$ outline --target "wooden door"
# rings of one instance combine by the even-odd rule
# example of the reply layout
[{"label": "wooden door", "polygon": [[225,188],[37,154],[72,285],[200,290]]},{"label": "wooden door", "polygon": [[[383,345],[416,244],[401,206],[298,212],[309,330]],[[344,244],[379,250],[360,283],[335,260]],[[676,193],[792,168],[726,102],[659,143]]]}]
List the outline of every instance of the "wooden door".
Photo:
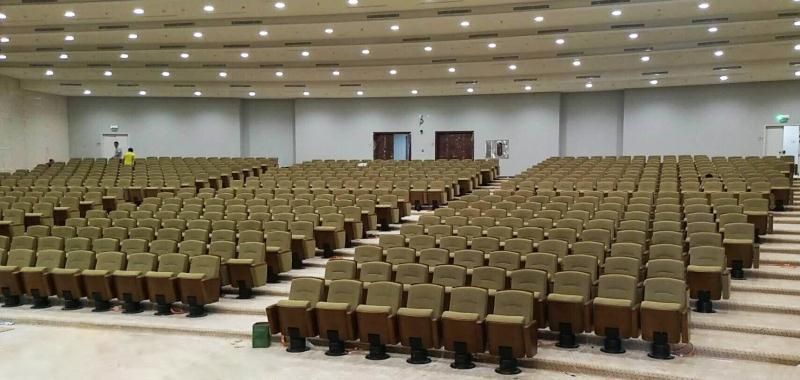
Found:
[{"label": "wooden door", "polygon": [[460,131],[458,132],[436,132],[435,159],[474,159],[474,132],[470,131]]},{"label": "wooden door", "polygon": [[394,157],[394,133],[373,133],[374,146],[374,150],[373,159],[378,160],[392,160]]}]

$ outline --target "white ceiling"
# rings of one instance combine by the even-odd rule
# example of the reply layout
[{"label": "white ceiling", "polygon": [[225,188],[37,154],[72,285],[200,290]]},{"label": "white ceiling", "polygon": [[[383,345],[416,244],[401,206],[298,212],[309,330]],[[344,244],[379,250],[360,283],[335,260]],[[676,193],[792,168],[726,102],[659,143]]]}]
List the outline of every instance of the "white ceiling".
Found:
[{"label": "white ceiling", "polygon": [[[258,98],[434,96],[563,91],[598,91],[614,89],[712,84],[731,83],[800,79],[800,0],[573,0],[525,1],[495,0],[360,0],[357,5],[348,5],[348,0],[285,0],[285,8],[278,10],[270,0],[156,0],[74,1],[0,0],[0,74],[21,79],[24,89],[80,97],[88,89],[93,96],[158,96],[192,97],[197,90],[205,97],[254,97]],[[211,13],[203,9],[208,5],[215,7]],[[697,6],[708,2],[707,10]]]}]

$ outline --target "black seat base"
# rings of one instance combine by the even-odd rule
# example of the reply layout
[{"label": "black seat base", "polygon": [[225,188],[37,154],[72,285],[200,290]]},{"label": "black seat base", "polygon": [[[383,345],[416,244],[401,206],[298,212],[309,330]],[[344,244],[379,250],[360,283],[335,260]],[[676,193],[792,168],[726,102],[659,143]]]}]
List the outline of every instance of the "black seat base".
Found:
[{"label": "black seat base", "polygon": [[701,290],[697,292],[698,298],[696,302],[695,311],[699,313],[715,313],[712,300],[710,298],[710,292],[705,290]]},{"label": "black seat base", "polygon": [[98,294],[93,294],[93,296],[92,296],[95,306],[92,312],[105,312],[110,310],[111,308],[111,302],[108,300],[104,300],[100,298]]},{"label": "black seat base", "polygon": [[286,351],[292,353],[298,353],[308,351],[309,349],[306,344],[306,338],[299,336],[298,328],[289,328],[289,345]]},{"label": "black seat base", "polygon": [[[83,308],[83,304],[80,299],[75,299],[71,297],[71,295],[67,296],[66,294],[64,297],[64,305],[62,309],[67,311],[72,310],[76,310],[81,309]],[[68,293],[70,292],[65,292]]]},{"label": "black seat base", "polygon": [[455,353],[454,354],[454,362],[450,364],[450,367],[454,369],[471,369],[476,366],[473,360],[472,354],[469,352],[467,352],[467,348],[465,342],[454,342]]},{"label": "black seat base", "polygon": [[518,365],[518,360],[514,357],[512,347],[501,346],[499,349],[500,357],[499,362],[499,366],[495,370],[496,373],[504,375],[514,375],[518,374],[522,372]]},{"label": "black seat base", "polygon": [[251,287],[247,285],[245,281],[238,281],[238,295],[237,299],[250,299],[254,297],[253,292]]},{"label": "black seat base", "polygon": [[157,302],[155,306],[156,310],[155,316],[164,316],[171,315],[173,314],[171,310],[172,305],[163,301],[163,297],[157,295]]},{"label": "black seat base", "polygon": [[421,339],[413,337],[409,339],[411,348],[410,358],[406,360],[407,363],[416,365],[423,364],[427,364],[431,362],[428,351],[422,346]]},{"label": "black seat base", "polygon": [[189,312],[187,315],[188,318],[196,318],[203,317],[207,315],[206,309],[205,309],[204,305],[199,305],[194,302],[194,297],[189,297]]},{"label": "black seat base", "polygon": [[735,260],[731,263],[732,267],[730,272],[731,274],[731,279],[738,280],[745,280],[743,266],[743,262],[740,260]]},{"label": "black seat base", "polygon": [[345,350],[345,343],[340,339],[337,331],[328,331],[328,343],[329,349],[325,353],[326,356],[342,356],[348,354]]},{"label": "black seat base", "polygon": [[648,354],[648,357],[661,360],[671,360],[675,358],[671,353],[671,348],[668,342],[668,338],[666,333],[662,332],[654,332],[654,341],[651,346],[651,350]]},{"label": "black seat base", "polygon": [[558,341],[556,344],[557,347],[561,348],[565,348],[572,349],[580,347],[576,342],[576,336],[572,331],[572,327],[570,323],[559,323],[559,334]]},{"label": "black seat base", "polygon": [[31,308],[34,309],[43,309],[51,307],[51,304],[48,297],[46,296],[41,296],[33,295],[32,298],[33,304]]},{"label": "black seat base", "polygon": [[386,346],[380,343],[380,337],[375,334],[369,334],[369,341],[370,345],[369,348],[369,352],[366,356],[366,359],[371,360],[387,360],[390,356],[386,352]]},{"label": "black seat base", "polygon": [[603,341],[603,346],[601,349],[602,352],[612,354],[622,354],[626,352],[623,346],[622,341],[619,336],[619,331],[617,328],[613,328],[607,327],[605,330],[605,337]]}]

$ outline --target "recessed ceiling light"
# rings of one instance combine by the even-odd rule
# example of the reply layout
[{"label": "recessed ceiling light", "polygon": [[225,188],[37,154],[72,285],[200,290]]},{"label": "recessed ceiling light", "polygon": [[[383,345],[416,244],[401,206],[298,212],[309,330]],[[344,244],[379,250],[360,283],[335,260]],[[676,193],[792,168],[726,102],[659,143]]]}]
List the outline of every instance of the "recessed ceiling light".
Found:
[{"label": "recessed ceiling light", "polygon": [[47,76],[52,76],[54,75],[54,71],[49,69],[45,71],[44,75]]},{"label": "recessed ceiling light", "polygon": [[362,55],[369,55],[371,53],[369,49],[363,49],[361,52]]},{"label": "recessed ceiling light", "polygon": [[202,92],[200,91],[196,91],[192,94],[195,96],[202,96]]},{"label": "recessed ceiling light", "polygon": [[730,78],[726,75],[723,75],[722,77],[721,75],[719,79],[722,81],[726,81]]},{"label": "recessed ceiling light", "polygon": [[639,38],[639,34],[637,33],[630,33],[628,36],[629,39],[637,39]]},{"label": "recessed ceiling light", "polygon": [[544,17],[542,16],[536,16],[535,18],[534,16],[534,21],[537,22],[542,22],[544,21]]},{"label": "recessed ceiling light", "polygon": [[143,90],[142,90],[137,93],[141,96],[145,96],[147,95],[147,91]]},{"label": "recessed ceiling light", "polygon": [[283,77],[284,75],[285,74],[281,71],[277,71],[276,73],[275,71],[275,76],[279,77]]},{"label": "recessed ceiling light", "polygon": [[138,34],[134,33],[130,33],[128,36],[128,39],[136,39],[138,38]]},{"label": "recessed ceiling light", "polygon": [[800,44],[794,46],[794,50],[799,51],[800,51]]},{"label": "recessed ceiling light", "polygon": [[67,60],[69,58],[68,54],[64,53],[62,53],[59,55],[59,59],[63,60]]},{"label": "recessed ceiling light", "polygon": [[640,57],[640,59],[642,62],[648,62],[652,59],[651,58],[650,56],[644,56]]},{"label": "recessed ceiling light", "polygon": [[87,89],[83,91],[83,94],[86,95],[91,95],[92,93],[92,91],[88,89]]},{"label": "recessed ceiling light", "polygon": [[161,76],[164,77],[170,77],[171,73],[169,71],[165,71],[161,73]]},{"label": "recessed ceiling light", "polygon": [[576,67],[577,67],[581,66],[582,62],[578,59],[574,59],[576,60],[573,60],[572,65]]},{"label": "recessed ceiling light", "polygon": [[240,55],[241,58],[249,58],[249,56],[250,56],[248,52],[241,52]]},{"label": "recessed ceiling light", "polygon": [[73,11],[67,11],[64,13],[64,17],[71,18],[75,17],[76,15],[77,14]]},{"label": "recessed ceiling light", "polygon": [[466,20],[462,21],[461,20],[460,26],[463,27],[468,27],[470,26],[470,22]]},{"label": "recessed ceiling light", "polygon": [[188,59],[190,56],[190,54],[185,52],[180,54],[180,58],[184,59]]},{"label": "recessed ceiling light", "polygon": [[275,2],[274,5],[275,8],[280,9],[284,9],[286,6],[287,5],[283,2]]},{"label": "recessed ceiling light", "polygon": [[652,85],[656,85],[660,82],[659,81],[654,79],[652,80],[651,80],[648,82]]},{"label": "recessed ceiling light", "polygon": [[251,91],[247,94],[251,97],[255,97],[256,96],[256,92],[252,91]]},{"label": "recessed ceiling light", "polygon": [[395,24],[390,26],[390,30],[394,31],[398,31],[400,30],[400,26]]},{"label": "recessed ceiling light", "polygon": [[10,39],[7,37],[0,37],[0,43],[6,43],[10,42]]},{"label": "recessed ceiling light", "polygon": [[301,56],[306,57],[310,56],[310,52],[308,51],[302,51],[301,54]]},{"label": "recessed ceiling light", "polygon": [[561,45],[565,44],[566,41],[563,39],[557,39],[555,42],[556,44]]},{"label": "recessed ceiling light", "polygon": [[113,74],[113,73],[114,72],[106,70],[108,71],[106,71],[102,74],[107,77],[111,77]]},{"label": "recessed ceiling light", "polygon": [[497,47],[497,44],[495,43],[490,43],[486,46],[488,46],[488,48],[493,49]]},{"label": "recessed ceiling light", "polygon": [[429,52],[431,52],[433,50],[432,46],[425,46],[424,49],[424,51]]},{"label": "recessed ceiling light", "polygon": [[714,54],[716,57],[720,57],[724,56],[725,52],[721,50],[717,50],[719,51],[715,51]]},{"label": "recessed ceiling light", "polygon": [[701,9],[708,9],[710,6],[710,4],[706,2],[701,2],[703,3],[698,4],[698,8]]},{"label": "recessed ceiling light", "polygon": [[466,91],[466,92],[471,93],[475,92],[474,91],[474,88],[470,87],[471,88],[467,88]]},{"label": "recessed ceiling light", "polygon": [[454,73],[456,72],[456,68],[452,67],[450,67],[449,69],[448,67],[448,72],[450,73]]},{"label": "recessed ceiling light", "polygon": [[708,32],[711,33],[715,33],[719,31],[718,27],[710,27],[709,29],[708,27]]},{"label": "recessed ceiling light", "polygon": [[800,77],[800,71],[797,71],[794,73],[796,77]]},{"label": "recessed ceiling light", "polygon": [[215,7],[212,5],[205,5],[203,8],[204,11],[207,12],[213,12],[215,11]]},{"label": "recessed ceiling light", "polygon": [[71,35],[66,35],[64,39],[66,41],[74,41],[75,39],[75,37]]},{"label": "recessed ceiling light", "polygon": [[393,69],[392,68],[389,72],[390,75],[395,75],[397,74],[397,70]]},{"label": "recessed ceiling light", "polygon": [[334,29],[332,28],[327,28],[323,31],[327,34],[332,34],[334,33]]},{"label": "recessed ceiling light", "polygon": [[508,67],[508,69],[513,71],[516,70],[517,70],[517,66],[514,64],[510,64]]},{"label": "recessed ceiling light", "polygon": [[333,77],[334,76],[338,76],[340,75],[340,71],[336,70],[332,72]]},{"label": "recessed ceiling light", "polygon": [[129,57],[130,56],[126,53],[121,53],[119,56],[120,59],[128,59]]},{"label": "recessed ceiling light", "polygon": [[611,13],[612,16],[617,16],[617,17],[622,15],[623,12],[620,10],[613,10]]},{"label": "recessed ceiling light", "polygon": [[226,72],[219,72],[219,77],[224,78],[226,78],[228,75],[228,73]]},{"label": "recessed ceiling light", "polygon": [[525,87],[524,85],[524,90],[526,91],[530,91],[534,88],[530,85],[526,85]]},{"label": "recessed ceiling light", "polygon": [[6,60],[7,58],[8,57],[4,54],[0,54],[0,60]]},{"label": "recessed ceiling light", "polygon": [[411,93],[412,95],[416,95],[418,94],[418,90],[414,89],[412,91],[411,89]]},{"label": "recessed ceiling light", "polygon": [[144,14],[144,9],[140,8],[134,8],[133,11],[133,13],[137,15],[141,15]]},{"label": "recessed ceiling light", "polygon": [[310,92],[309,91],[305,91],[301,94],[303,94],[303,96],[310,96]]},{"label": "recessed ceiling light", "polygon": [[4,13],[0,13],[0,20],[5,20],[7,17],[8,16]]},{"label": "recessed ceiling light", "polygon": [[346,2],[350,5],[357,5],[359,4],[359,0],[349,0]]},{"label": "recessed ceiling light", "polygon": [[800,20],[796,21],[795,21],[793,25],[796,26],[800,26]]},{"label": "recessed ceiling light", "polygon": [[363,96],[364,94],[364,92],[360,90],[356,92],[356,95],[359,96]]},{"label": "recessed ceiling light", "polygon": [[193,35],[194,38],[201,38],[203,37],[203,33],[201,32],[194,32]]},{"label": "recessed ceiling light", "polygon": [[269,32],[266,30],[261,30],[258,32],[259,36],[265,37],[269,35]]},{"label": "recessed ceiling light", "polygon": [[590,83],[586,83],[585,86],[587,88],[593,88],[593,83],[589,82]]}]

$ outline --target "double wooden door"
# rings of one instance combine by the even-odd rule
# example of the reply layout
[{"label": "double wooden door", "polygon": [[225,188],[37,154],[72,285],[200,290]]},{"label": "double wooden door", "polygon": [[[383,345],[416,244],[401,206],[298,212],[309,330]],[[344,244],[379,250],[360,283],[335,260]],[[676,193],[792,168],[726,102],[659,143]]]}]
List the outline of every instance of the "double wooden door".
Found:
[{"label": "double wooden door", "polygon": [[455,132],[436,132],[435,151],[435,159],[474,159],[474,131],[457,131]]}]

